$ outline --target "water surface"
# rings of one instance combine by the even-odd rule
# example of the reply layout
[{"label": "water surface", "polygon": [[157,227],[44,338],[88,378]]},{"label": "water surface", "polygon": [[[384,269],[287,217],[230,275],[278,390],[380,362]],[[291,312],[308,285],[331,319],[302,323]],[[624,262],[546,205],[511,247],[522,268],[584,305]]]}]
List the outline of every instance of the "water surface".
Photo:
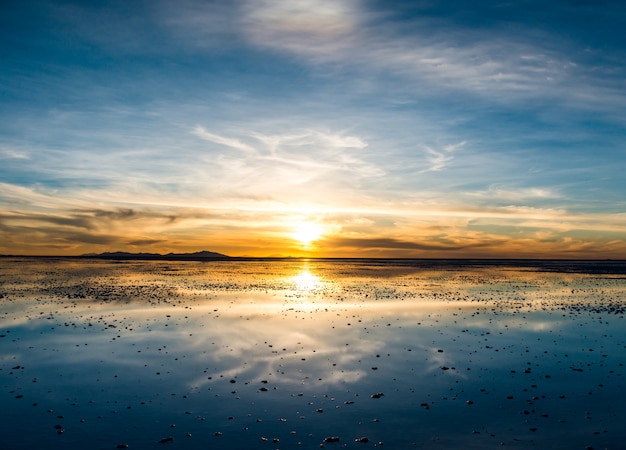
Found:
[{"label": "water surface", "polygon": [[365,448],[383,445],[387,448],[622,448],[626,441],[625,328],[626,278],[609,270],[572,271],[572,265],[415,263],[404,261],[249,261],[195,262],[135,261],[116,262],[54,259],[5,259],[0,260],[0,387],[3,448],[139,448]]}]

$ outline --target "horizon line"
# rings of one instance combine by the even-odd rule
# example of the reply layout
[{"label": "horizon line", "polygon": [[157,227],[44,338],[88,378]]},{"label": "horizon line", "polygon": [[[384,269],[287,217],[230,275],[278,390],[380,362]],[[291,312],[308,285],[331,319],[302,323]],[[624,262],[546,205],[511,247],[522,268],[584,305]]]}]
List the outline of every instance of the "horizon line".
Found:
[{"label": "horizon line", "polygon": [[564,258],[528,257],[368,257],[358,256],[336,257],[312,256],[234,256],[205,251],[219,255],[214,257],[206,256],[193,256],[204,251],[185,253],[175,253],[171,252],[166,254],[145,252],[123,252],[106,252],[95,254],[67,255],[60,254],[56,255],[34,255],[12,254],[0,254],[0,258],[56,258],[113,260],[117,259],[136,260],[147,260],[151,258],[165,260],[211,261],[244,260],[360,260],[365,261],[369,260],[392,261],[510,261],[575,262],[626,262],[626,258]]}]

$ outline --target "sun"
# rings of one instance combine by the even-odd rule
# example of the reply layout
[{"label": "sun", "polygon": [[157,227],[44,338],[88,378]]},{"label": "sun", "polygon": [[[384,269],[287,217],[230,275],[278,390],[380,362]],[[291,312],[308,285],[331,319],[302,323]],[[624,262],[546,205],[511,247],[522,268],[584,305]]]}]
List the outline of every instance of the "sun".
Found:
[{"label": "sun", "polygon": [[321,225],[314,223],[308,222],[296,225],[294,231],[291,236],[305,246],[309,246],[312,242],[318,240],[323,233],[323,229]]}]

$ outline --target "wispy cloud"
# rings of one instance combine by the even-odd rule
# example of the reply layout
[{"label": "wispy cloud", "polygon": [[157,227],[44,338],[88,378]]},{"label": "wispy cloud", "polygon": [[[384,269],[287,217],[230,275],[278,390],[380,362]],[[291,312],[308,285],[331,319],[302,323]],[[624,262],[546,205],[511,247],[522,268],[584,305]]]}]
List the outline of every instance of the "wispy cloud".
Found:
[{"label": "wispy cloud", "polygon": [[465,141],[454,144],[445,146],[442,150],[438,151],[430,147],[424,147],[427,154],[427,159],[429,163],[429,167],[419,172],[422,173],[432,171],[440,171],[450,163],[455,157],[451,154],[462,147],[467,143]]},{"label": "wispy cloud", "polygon": [[323,59],[333,59],[335,55],[350,49],[350,39],[358,30],[363,14],[358,1],[335,2],[331,0],[296,0],[288,2],[282,2],[274,0],[245,1],[243,6],[245,30],[249,35],[251,40],[267,47]]},{"label": "wispy cloud", "polygon": [[[245,146],[255,150],[243,156],[231,153],[224,153],[209,158],[213,168],[219,173],[219,186],[228,186],[228,193],[222,190],[219,195],[231,197],[235,192],[240,197],[262,197],[279,200],[282,204],[317,203],[332,203],[352,194],[365,179],[383,176],[385,171],[369,160],[362,152],[368,145],[362,138],[341,133],[309,129],[300,129],[277,134],[250,132],[247,137],[255,140],[254,146]],[[210,135],[212,142],[226,142],[233,146],[240,147],[241,140],[237,138],[215,138],[215,135],[204,130],[202,136]],[[350,189],[339,189],[351,185]]]},{"label": "wispy cloud", "polygon": [[29,153],[25,151],[19,151],[14,149],[6,148],[0,148],[0,159],[11,159],[26,160],[30,159]]},{"label": "wispy cloud", "polygon": [[255,149],[249,145],[244,143],[239,140],[231,138],[225,137],[215,134],[209,132],[201,126],[197,126],[193,131],[193,135],[194,134],[202,139],[218,144],[238,150],[251,154],[256,153]]},{"label": "wispy cloud", "polygon": [[434,240],[427,242],[404,241],[399,239],[389,238],[334,238],[328,242],[330,246],[341,248],[345,247],[372,250],[383,249],[387,250],[391,249],[408,250],[414,251],[416,250],[439,251],[446,252],[464,250],[471,248],[492,246],[496,244],[495,242],[487,242],[485,241],[470,243],[463,245],[438,242]]},{"label": "wispy cloud", "polygon": [[426,81],[430,86],[468,92],[481,97],[508,101],[543,97],[556,98],[570,106],[604,108],[596,99],[602,98],[601,102],[613,104],[625,98],[619,84],[597,75],[599,67],[586,67],[573,61],[571,56],[564,53],[575,45],[553,35],[547,30],[533,30],[528,34],[506,32],[505,28],[482,31],[478,28],[465,28],[450,22],[434,22],[418,16],[408,23],[399,24],[386,12],[369,9],[368,3],[358,0],[338,3],[325,0],[302,0],[284,3],[278,0],[251,1],[243,2],[243,30],[254,44],[301,58],[314,64],[354,70],[366,69],[369,74],[376,73],[378,77],[401,76],[405,84],[412,79],[415,87]]},{"label": "wispy cloud", "polygon": [[517,189],[503,186],[493,185],[486,190],[478,191],[469,191],[464,194],[471,198],[483,199],[492,203],[505,201],[508,202],[515,202],[516,204],[525,203],[538,200],[562,199],[564,195],[556,189],[551,187],[521,187]]}]

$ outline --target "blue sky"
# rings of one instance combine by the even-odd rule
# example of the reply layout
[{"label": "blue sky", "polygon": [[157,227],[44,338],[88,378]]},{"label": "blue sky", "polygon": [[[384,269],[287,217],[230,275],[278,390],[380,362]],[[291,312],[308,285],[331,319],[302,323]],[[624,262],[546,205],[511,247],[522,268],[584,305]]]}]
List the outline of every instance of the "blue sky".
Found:
[{"label": "blue sky", "polygon": [[520,1],[514,2],[307,0],[73,2],[24,0],[1,3],[0,29],[0,254],[75,254],[113,250],[168,252],[208,249],[234,255],[626,258],[626,144],[626,32],[626,5],[616,1]]}]

